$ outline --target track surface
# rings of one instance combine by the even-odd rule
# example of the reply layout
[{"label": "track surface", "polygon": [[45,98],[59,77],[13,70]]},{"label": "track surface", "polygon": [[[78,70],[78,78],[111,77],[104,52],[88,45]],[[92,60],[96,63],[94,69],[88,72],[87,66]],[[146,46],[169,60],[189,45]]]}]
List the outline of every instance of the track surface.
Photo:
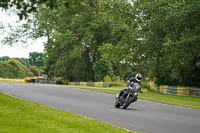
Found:
[{"label": "track surface", "polygon": [[127,110],[119,109],[114,108],[114,95],[107,94],[91,91],[83,90],[76,88],[69,88],[61,86],[52,85],[36,84],[18,84],[0,83],[0,92],[29,101],[50,106],[51,107],[58,108],[66,111],[71,112],[94,119],[109,123],[116,126],[123,128],[140,132],[145,133],[200,133],[200,110],[180,107],[176,107],[167,105],[139,100],[135,103],[130,105]]}]

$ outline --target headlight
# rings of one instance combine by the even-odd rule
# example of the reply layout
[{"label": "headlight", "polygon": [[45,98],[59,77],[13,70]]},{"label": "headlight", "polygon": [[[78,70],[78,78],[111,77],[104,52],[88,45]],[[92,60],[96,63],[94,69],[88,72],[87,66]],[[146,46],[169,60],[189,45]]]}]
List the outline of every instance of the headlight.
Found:
[{"label": "headlight", "polygon": [[115,98],[118,98],[119,94],[116,94]]},{"label": "headlight", "polygon": [[139,93],[135,93],[136,97],[138,94]]}]

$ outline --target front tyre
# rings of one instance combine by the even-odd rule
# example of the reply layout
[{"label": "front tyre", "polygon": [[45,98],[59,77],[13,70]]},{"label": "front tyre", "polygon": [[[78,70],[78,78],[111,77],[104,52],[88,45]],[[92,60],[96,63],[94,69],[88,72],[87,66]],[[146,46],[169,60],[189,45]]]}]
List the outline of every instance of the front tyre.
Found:
[{"label": "front tyre", "polygon": [[134,98],[133,97],[129,97],[125,103],[123,104],[122,109],[126,109],[134,100]]},{"label": "front tyre", "polygon": [[116,108],[119,108],[121,106],[119,102],[117,101],[119,100],[116,100],[115,105]]}]

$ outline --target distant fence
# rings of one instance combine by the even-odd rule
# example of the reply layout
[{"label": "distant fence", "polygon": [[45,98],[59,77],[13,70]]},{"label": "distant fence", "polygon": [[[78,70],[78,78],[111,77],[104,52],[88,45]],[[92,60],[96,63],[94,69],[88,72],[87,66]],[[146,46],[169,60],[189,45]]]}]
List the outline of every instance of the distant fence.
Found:
[{"label": "distant fence", "polygon": [[79,86],[83,86],[98,87],[102,87],[106,88],[109,87],[109,83],[105,82],[64,82],[60,81],[48,80],[44,78],[25,78],[24,81],[26,83],[30,82],[31,83],[37,83],[52,84],[61,84],[68,85]]},{"label": "distant fence", "polygon": [[50,84],[57,84],[57,81],[49,80],[48,80],[44,78],[25,78],[24,81],[26,83],[37,83]]},{"label": "distant fence", "polygon": [[82,86],[86,86],[95,87],[102,87],[106,88],[109,87],[109,83],[105,82],[67,82],[67,85]]},{"label": "distant fence", "polygon": [[196,96],[200,97],[200,88],[194,87],[185,87],[173,86],[163,85],[159,85],[161,86],[157,87],[157,93],[168,94],[178,95],[183,96]]}]

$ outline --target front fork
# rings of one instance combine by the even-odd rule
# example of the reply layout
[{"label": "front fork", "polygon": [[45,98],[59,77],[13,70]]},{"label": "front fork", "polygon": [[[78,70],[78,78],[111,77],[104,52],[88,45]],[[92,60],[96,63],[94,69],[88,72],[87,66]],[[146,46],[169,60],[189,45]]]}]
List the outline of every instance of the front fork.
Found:
[{"label": "front fork", "polygon": [[124,103],[128,102],[126,101],[129,100],[129,97],[131,93],[129,92],[125,100],[124,99]]},{"label": "front fork", "polygon": [[[134,95],[134,98],[132,102],[138,101],[137,100],[137,98],[138,94]],[[131,93],[129,92],[125,100],[127,100],[128,100]],[[126,102],[127,101],[125,101],[125,102]]]},{"label": "front fork", "polygon": [[[132,94],[129,91],[128,94],[125,99],[123,99],[124,98],[124,95],[122,95],[122,99],[121,99],[122,101],[120,102],[124,103],[127,102],[127,100],[129,100],[130,95]],[[137,95],[134,96],[134,101],[136,101],[137,100]],[[123,99],[123,100],[122,99]]]}]

